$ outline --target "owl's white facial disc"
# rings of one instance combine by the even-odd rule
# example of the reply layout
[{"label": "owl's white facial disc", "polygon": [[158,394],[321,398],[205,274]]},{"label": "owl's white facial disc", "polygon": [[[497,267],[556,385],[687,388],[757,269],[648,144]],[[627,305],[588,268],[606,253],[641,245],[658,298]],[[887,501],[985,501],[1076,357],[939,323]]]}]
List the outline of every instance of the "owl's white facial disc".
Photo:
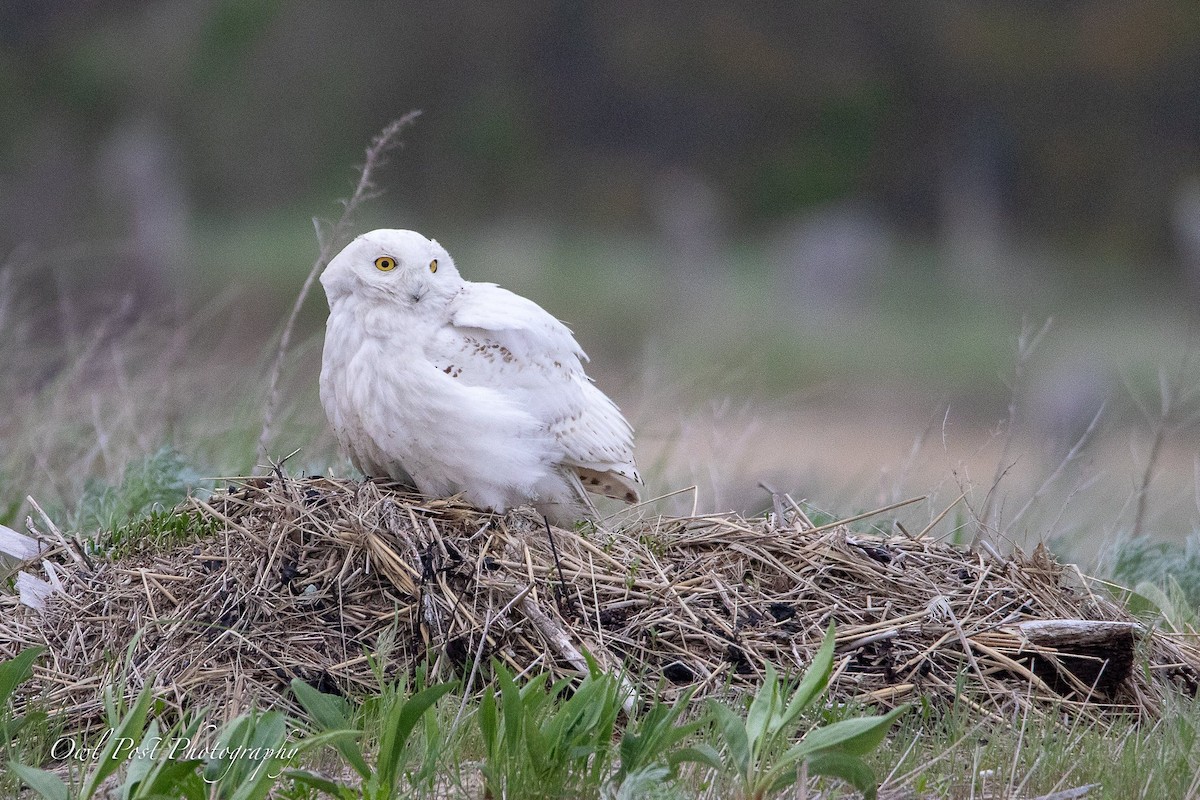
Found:
[{"label": "owl's white facial disc", "polygon": [[331,305],[348,296],[413,306],[432,300],[448,298],[458,291],[463,283],[449,254],[438,243],[412,231],[380,229],[360,236],[344,248],[330,263],[322,275],[321,280]]}]

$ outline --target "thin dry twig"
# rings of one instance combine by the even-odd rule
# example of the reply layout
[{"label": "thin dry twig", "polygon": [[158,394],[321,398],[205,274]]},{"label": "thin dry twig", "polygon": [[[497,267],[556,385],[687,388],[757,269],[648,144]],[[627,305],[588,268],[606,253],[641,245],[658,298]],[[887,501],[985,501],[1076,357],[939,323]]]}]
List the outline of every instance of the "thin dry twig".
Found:
[{"label": "thin dry twig", "polygon": [[[1017,340],[1017,356],[1013,371],[1012,381],[1009,385],[1010,396],[1005,423],[1004,443],[992,483],[993,488],[1000,483],[1008,469],[1009,457],[1014,439],[1018,415],[1017,396],[1028,366],[1041,342],[1053,327],[1054,323],[1053,318],[1047,318],[1040,328],[1035,331],[1027,318],[1022,321],[1022,329]],[[993,525],[993,493],[989,492],[984,501],[983,506],[978,516],[981,530],[994,529],[999,526]]]},{"label": "thin dry twig", "polygon": [[343,212],[332,228],[323,235],[319,223],[314,219],[320,250],[300,290],[282,330],[269,375],[266,405],[258,444],[257,459],[259,464],[264,465],[268,462],[268,450],[273,434],[273,427],[280,400],[280,379],[285,358],[290,346],[293,330],[303,305],[315,282],[333,256],[335,248],[339,245],[359,207],[377,194],[373,180],[373,173],[385,164],[387,152],[400,145],[400,135],[422,112],[418,110],[413,110],[385,126],[366,149],[366,157],[353,193],[348,200],[343,201]]},{"label": "thin dry twig", "polygon": [[1150,487],[1172,414],[1172,390],[1161,369],[1159,374],[1160,394],[1160,408],[1153,424],[1153,437],[1147,461],[1137,493],[1137,501],[1132,530],[1132,536],[1137,537],[1142,534]]},{"label": "thin dry twig", "polygon": [[1011,529],[1037,501],[1058,479],[1063,473],[1065,469],[1079,457],[1085,447],[1092,440],[1106,409],[1106,404],[1102,403],[1085,430],[1076,441],[1062,460],[1008,523],[1007,527]]}]

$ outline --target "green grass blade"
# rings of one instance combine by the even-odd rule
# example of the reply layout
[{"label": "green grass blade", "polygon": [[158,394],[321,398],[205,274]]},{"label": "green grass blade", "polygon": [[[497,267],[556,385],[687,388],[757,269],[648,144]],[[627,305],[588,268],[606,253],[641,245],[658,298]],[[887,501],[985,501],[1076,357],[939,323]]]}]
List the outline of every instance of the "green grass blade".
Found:
[{"label": "green grass blade", "polygon": [[399,778],[400,768],[407,750],[407,743],[412,731],[423,716],[437,700],[455,687],[453,683],[443,683],[418,692],[405,702],[397,701],[389,711],[377,758],[377,774],[380,787],[393,792]]}]

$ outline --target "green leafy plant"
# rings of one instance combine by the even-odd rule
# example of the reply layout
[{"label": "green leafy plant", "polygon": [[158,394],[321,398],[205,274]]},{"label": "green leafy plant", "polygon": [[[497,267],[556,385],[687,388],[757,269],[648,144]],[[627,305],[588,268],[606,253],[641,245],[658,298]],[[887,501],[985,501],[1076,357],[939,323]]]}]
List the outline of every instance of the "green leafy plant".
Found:
[{"label": "green leafy plant", "polygon": [[[197,760],[179,760],[161,743],[192,738],[200,725],[198,720],[186,725],[178,724],[161,737],[157,721],[145,722],[151,703],[151,692],[147,686],[131,708],[118,710],[120,704],[109,695],[106,699],[111,720],[115,722],[96,760],[93,772],[83,779],[74,797],[87,798],[94,796],[103,782],[124,763],[129,763],[120,791],[121,800],[139,800],[143,798],[174,796],[202,800],[206,797],[204,786],[196,772]],[[0,665],[0,708],[5,709],[0,719],[0,737],[7,745],[24,726],[46,720],[46,714],[39,712],[18,718],[8,714],[8,701],[15,687],[32,675],[32,663],[43,650],[35,647]],[[54,773],[12,760],[9,765],[13,773],[38,795],[49,800],[66,800],[73,795],[66,783]]]},{"label": "green leafy plant", "polygon": [[1176,633],[1189,634],[1200,629],[1200,616],[1174,575],[1167,575],[1163,581],[1164,586],[1148,581],[1141,581],[1130,591],[1126,593],[1124,600],[1129,610],[1136,615],[1143,616],[1159,617],[1168,628]]},{"label": "green leafy plant", "polygon": [[734,776],[739,786],[740,796],[746,800],[761,800],[789,786],[797,780],[802,764],[810,775],[825,775],[845,780],[872,800],[877,791],[874,773],[862,758],[880,744],[895,719],[908,708],[904,705],[884,715],[852,718],[812,729],[798,742],[783,750],[784,744],[792,735],[801,715],[825,694],[832,671],[834,647],[834,629],[831,625],[820,648],[796,688],[790,692],[771,665],[767,665],[764,681],[751,703],[745,719],[726,705],[714,701],[709,704],[716,732],[723,745],[724,762],[719,764],[720,769]]},{"label": "green leafy plant", "polygon": [[83,531],[102,531],[113,535],[131,524],[152,514],[170,509],[183,500],[189,488],[201,482],[199,474],[186,463],[180,454],[165,446],[152,455],[127,465],[120,483],[115,485],[99,481],[88,481],[71,522],[72,529]]},{"label": "green leafy plant", "polygon": [[[286,716],[279,712],[247,712],[217,731],[206,760],[189,755],[204,718],[178,722],[162,734],[158,720],[145,721],[151,706],[151,694],[147,687],[113,729],[96,757],[94,769],[73,789],[53,772],[18,763],[10,764],[14,772],[43,800],[88,800],[96,796],[104,782],[124,764],[126,770],[114,796],[126,800],[159,800],[176,797],[185,800],[261,800],[274,790],[282,774],[300,753],[327,743],[328,737],[309,737],[289,747]],[[286,773],[296,784],[295,775],[305,773],[290,770]]]},{"label": "green leafy plant", "polygon": [[200,759],[177,758],[174,745],[178,742],[191,742],[200,728],[201,718],[197,717],[189,723],[178,723],[160,737],[158,720],[151,720],[138,747],[134,749],[128,761],[120,795],[123,800],[148,800],[152,798],[177,797],[189,800],[203,800],[208,796],[207,789],[198,772]]},{"label": "green leafy plant", "polygon": [[626,696],[619,680],[600,672],[593,661],[588,674],[568,698],[561,701],[571,682],[564,678],[547,689],[548,674],[537,675],[518,688],[511,673],[500,663],[495,664],[497,691],[484,693],[477,716],[484,741],[484,762],[482,769],[486,797],[554,797],[597,790],[606,779],[612,752],[611,739]]},{"label": "green leafy plant", "polygon": [[[455,687],[453,683],[443,683],[423,689],[407,698],[398,692],[386,693],[379,711],[383,726],[373,768],[368,763],[357,741],[364,732],[350,720],[346,703],[336,696],[323,693],[296,678],[292,683],[293,692],[324,738],[304,741],[305,748],[318,744],[333,746],[361,778],[360,795],[367,800],[383,800],[401,796],[401,779],[410,756],[409,740],[413,731],[440,698]],[[358,797],[359,793],[350,787],[303,771],[292,771],[286,774],[298,783],[343,798]]]},{"label": "green leafy plant", "polygon": [[[45,648],[28,648],[13,658],[0,663],[0,765],[19,759],[18,755],[23,749],[21,740],[23,731],[35,737],[39,727],[44,729],[47,716],[43,711],[27,711],[22,715],[16,715],[12,705],[12,697],[17,687],[31,677],[34,663]],[[0,770],[0,792],[10,789],[15,794],[17,776],[11,771]]]},{"label": "green leafy plant", "polygon": [[[88,800],[95,795],[100,785],[122,765],[135,752],[130,743],[143,740],[146,729],[146,718],[152,702],[152,689],[148,686],[142,690],[134,704],[112,728],[96,758],[94,768],[84,779],[79,791],[75,796],[81,800]],[[11,768],[26,784],[45,800],[68,800],[71,796],[67,786],[60,777],[51,772],[12,761]],[[110,709],[117,704],[109,698]]]},{"label": "green leafy plant", "polygon": [[238,717],[223,728],[211,750],[203,772],[204,781],[212,787],[208,796],[225,800],[261,800],[267,796],[301,748],[289,746],[285,714],[276,711],[260,712],[252,710]]},{"label": "green leafy plant", "polygon": [[674,777],[680,764],[687,762],[697,762],[720,768],[718,753],[709,745],[704,743],[685,748],[681,744],[691,737],[706,723],[702,720],[686,724],[679,724],[680,719],[689,706],[695,689],[688,689],[672,706],[657,700],[645,713],[632,722],[621,739],[618,747],[619,767],[608,783],[619,792],[628,781],[633,785],[649,779],[649,775],[658,775],[660,779]]},{"label": "green leafy plant", "polygon": [[1111,577],[1127,587],[1142,583],[1151,583],[1162,587],[1171,579],[1187,605],[1194,608],[1200,605],[1200,531],[1194,531],[1181,543],[1160,540],[1149,536],[1121,536],[1108,548],[1107,559],[1111,565]]},{"label": "green leafy plant", "polygon": [[33,664],[45,649],[38,647],[24,650],[15,657],[0,663],[0,745],[7,749],[23,728],[45,717],[43,712],[32,712],[22,716],[16,716],[11,709],[10,701],[15,689],[32,675]]}]

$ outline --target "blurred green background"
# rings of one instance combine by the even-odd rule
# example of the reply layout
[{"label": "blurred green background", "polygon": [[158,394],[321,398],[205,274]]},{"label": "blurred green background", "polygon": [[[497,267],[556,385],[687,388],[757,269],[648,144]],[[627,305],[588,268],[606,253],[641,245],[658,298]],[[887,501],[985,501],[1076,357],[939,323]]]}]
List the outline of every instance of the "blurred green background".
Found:
[{"label": "blurred green background", "polygon": [[[367,141],[391,118],[423,110],[378,181],[383,194],[357,219],[357,228],[414,227],[444,243],[468,279],[499,281],[570,323],[593,358],[593,374],[631,416],[655,494],[697,483],[697,508],[756,510],[768,501],[759,481],[841,510],[928,492],[952,498],[969,487],[974,516],[1015,539],[1056,534],[1070,499],[1073,535],[1187,534],[1197,516],[1196,300],[1200,297],[1200,6],[1194,0],[1015,2],[562,2],[418,3],[224,0],[152,2],[17,1],[0,4],[0,319],[8,409],[0,410],[9,496],[39,491],[69,495],[71,482],[120,470],[128,456],[170,444],[214,473],[251,470],[269,348],[317,250],[310,218],[337,218]],[[339,464],[315,397],[324,299],[307,303],[287,378],[287,418],[273,445],[278,458],[300,447],[306,469]],[[1019,512],[1032,497],[1047,508],[1043,517]]]}]

